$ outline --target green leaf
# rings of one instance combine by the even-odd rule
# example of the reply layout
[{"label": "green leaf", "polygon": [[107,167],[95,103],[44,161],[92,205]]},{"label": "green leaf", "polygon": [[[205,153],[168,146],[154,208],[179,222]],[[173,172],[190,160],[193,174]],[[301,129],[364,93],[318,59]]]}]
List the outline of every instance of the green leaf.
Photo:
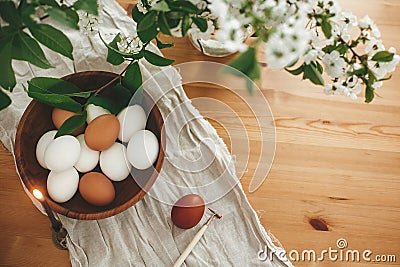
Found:
[{"label": "green leaf", "polygon": [[12,58],[14,59],[27,61],[34,65],[44,69],[52,68],[53,67],[47,60],[45,56],[43,51],[37,42],[37,41],[24,32],[20,31],[15,36],[13,41],[12,54]]},{"label": "green leaf", "polygon": [[4,90],[0,89],[0,110],[1,110],[7,107],[11,104],[11,100],[9,96],[4,92],[2,91]]},{"label": "green leaf", "polygon": [[133,55],[129,56],[130,58],[139,60],[140,59],[144,57],[145,50],[143,49],[141,50],[137,53],[135,54],[131,54]]},{"label": "green leaf", "polygon": [[246,82],[246,88],[247,90],[250,94],[251,96],[253,93],[253,81],[249,78],[247,77],[245,78]]},{"label": "green leaf", "polygon": [[180,18],[178,19],[171,19],[173,18],[169,17],[169,14],[177,13],[175,12],[168,12],[166,16],[167,22],[170,30],[171,29],[178,27],[179,24],[181,20]]},{"label": "green leaf", "polygon": [[[261,76],[261,70],[259,65],[256,59],[255,58],[253,66],[248,73],[248,76],[251,80],[256,81],[254,80],[259,80]],[[251,94],[251,91],[250,92]]]},{"label": "green leaf", "polygon": [[144,58],[150,63],[157,66],[166,66],[171,65],[174,61],[175,60],[168,59],[158,55],[148,50],[145,50]]},{"label": "green leaf", "polygon": [[36,92],[28,92],[28,96],[29,96],[38,101],[51,106],[70,111],[75,112],[80,112],[81,110],[81,105],[70,97],[68,96],[56,94],[44,94]]},{"label": "green leaf", "polygon": [[293,70],[291,70],[287,68],[284,69],[293,75],[298,75],[302,73],[303,73],[304,67],[304,65],[302,65],[297,68]]},{"label": "green leaf", "polygon": [[[125,61],[123,56],[120,54],[111,49],[108,49],[107,59],[107,63],[108,62],[116,66],[121,64]],[[118,48],[117,43],[121,41],[121,39],[120,34],[117,34],[114,38],[108,45],[116,50],[118,50]]]},{"label": "green leaf", "polygon": [[157,37],[156,39],[156,43],[158,48],[161,49],[173,47],[175,45],[172,43],[165,43],[161,42]]},{"label": "green leaf", "polygon": [[190,26],[191,22],[189,17],[190,16],[186,15],[182,18],[182,24],[181,28],[182,36],[185,36],[187,32],[190,28]]},{"label": "green leaf", "polygon": [[372,70],[368,69],[368,79],[367,84],[373,86],[371,85],[377,81],[377,79],[375,75]]},{"label": "green leaf", "polygon": [[357,69],[353,71],[348,73],[350,75],[355,75],[359,77],[361,76],[365,76],[368,72],[367,67],[366,69],[363,65],[360,69]]},{"label": "green leaf", "polygon": [[379,62],[389,62],[393,60],[394,55],[395,54],[387,51],[381,51],[379,52],[378,52],[373,56],[371,60]]},{"label": "green leaf", "polygon": [[247,74],[246,81],[247,89],[251,96],[253,93],[253,81],[259,80],[261,76],[261,70],[257,60],[255,59],[254,59],[252,68],[251,68]]},{"label": "green leaf", "polygon": [[97,0],[77,0],[73,5],[73,7],[77,10],[81,10],[85,11],[90,14],[96,15],[97,17],[98,13],[98,5]]},{"label": "green leaf", "polygon": [[339,44],[338,44],[336,49],[339,53],[340,55],[344,55],[349,49],[347,45],[341,43]]},{"label": "green leaf", "polygon": [[93,91],[85,91],[73,93],[64,94],[64,95],[74,97],[89,98],[93,92],[97,91],[95,90],[91,90]]},{"label": "green leaf", "polygon": [[[244,77],[246,80],[246,87],[250,94],[252,94],[253,86],[253,81],[260,79],[261,73],[260,67],[256,58],[256,50],[254,47],[250,47],[244,52],[240,54],[229,63],[230,68],[228,67],[222,69],[222,73],[234,75],[240,77]],[[232,69],[237,69],[235,70]]]},{"label": "green leaf", "polygon": [[170,9],[167,3],[168,2],[163,1],[159,1],[161,2],[157,2],[153,7],[152,5],[151,10],[166,12],[171,10]]},{"label": "green leaf", "polygon": [[22,21],[20,16],[13,1],[0,1],[0,11],[1,19],[9,23],[11,27],[15,27],[18,28],[22,26]]},{"label": "green leaf", "polygon": [[123,80],[123,85],[127,87],[133,95],[133,94],[142,84],[142,76],[140,68],[137,62],[134,62],[128,67],[125,73]]},{"label": "green leaf", "polygon": [[206,31],[208,27],[207,20],[203,18],[199,17],[192,17],[192,20],[200,30],[201,32],[205,32]]},{"label": "green leaf", "polygon": [[322,49],[323,52],[328,54],[335,50],[336,48],[336,46],[334,45],[328,45],[323,48]]},{"label": "green leaf", "polygon": [[[16,83],[14,72],[12,68],[11,61],[12,61],[11,57],[12,45],[14,37],[14,35],[2,35],[0,41],[0,68],[1,72],[0,77],[0,86],[7,90],[11,91],[14,87],[15,87]],[[2,33],[4,29],[3,27],[2,31]]]},{"label": "green leaf", "polygon": [[28,92],[34,92],[44,94],[56,94],[74,97],[88,98],[94,91],[83,91],[74,84],[64,80],[56,78],[46,77],[36,77],[28,81]]},{"label": "green leaf", "polygon": [[332,35],[332,26],[328,19],[327,18],[323,18],[321,22],[321,27],[324,34],[327,39],[329,39]]},{"label": "green leaf", "polygon": [[144,16],[144,14],[138,10],[138,8],[136,4],[135,6],[132,10],[132,17],[134,21],[138,23],[140,21],[141,21]]},{"label": "green leaf", "polygon": [[55,7],[59,7],[58,3],[54,0],[39,0],[39,3],[42,5],[52,6]]},{"label": "green leaf", "polygon": [[116,112],[113,114],[118,114],[121,110],[127,106],[131,100],[133,94],[129,89],[122,85],[123,84],[118,83],[111,89],[112,93],[108,95],[107,96],[108,99],[114,103],[114,108],[113,112]]},{"label": "green leaf", "polygon": [[317,85],[324,85],[324,81],[321,74],[319,72],[315,66],[311,64],[309,65],[305,64],[304,67],[303,79],[308,79],[313,83]]},{"label": "green leaf", "polygon": [[[134,92],[125,86],[120,83],[118,83],[111,89],[112,93],[110,96],[110,99],[115,100],[127,101],[132,97],[134,93]],[[115,99],[114,96],[117,96]],[[125,102],[127,103],[129,102]]]},{"label": "green leaf", "polygon": [[61,31],[48,24],[35,24],[31,26],[30,25],[29,29],[33,36],[41,43],[50,49],[67,57],[73,60],[73,54],[72,56],[73,47],[70,41],[66,35]]},{"label": "green leaf", "polygon": [[151,11],[147,13],[146,13],[142,20],[139,21],[137,27],[137,33],[140,39],[143,43],[145,43],[149,42],[157,36],[158,32],[156,20],[157,12],[155,11]]},{"label": "green leaf", "polygon": [[146,13],[138,23],[137,27],[137,31],[143,31],[147,30],[153,26],[151,25],[154,25],[156,21],[156,18],[157,12],[153,11],[149,11],[151,12]]},{"label": "green leaf", "polygon": [[104,108],[107,110],[108,110],[113,114],[117,114],[121,109],[121,105],[113,101],[108,97],[107,97],[100,95],[94,95],[90,97],[87,102],[86,105],[92,104],[103,107]]},{"label": "green leaf", "polygon": [[188,1],[181,0],[179,1],[174,1],[169,3],[169,6],[171,10],[180,11],[191,14],[200,14],[201,12],[201,11],[197,6],[192,3]]},{"label": "green leaf", "polygon": [[85,109],[81,114],[73,116],[67,119],[61,126],[58,130],[55,136],[55,138],[65,135],[67,135],[71,134],[77,129],[86,123],[87,113]]},{"label": "green leaf", "polygon": [[35,11],[35,6],[31,4],[28,4],[27,1],[21,1],[19,6],[18,7],[18,11],[20,12],[23,23],[28,27],[29,27],[36,24],[36,23],[33,18],[35,17],[36,9]]},{"label": "green leaf", "polygon": [[[20,31],[20,29],[17,29],[10,26],[9,26],[0,27],[0,37],[1,41],[3,38],[4,40],[8,38],[12,37]],[[4,42],[3,40],[2,42]]]},{"label": "green leaf", "polygon": [[78,30],[79,28],[78,24],[79,20],[79,17],[76,11],[69,9],[63,10],[59,8],[53,7],[46,9],[46,11],[50,16],[53,19],[57,21],[70,28]]},{"label": "green leaf", "polygon": [[246,51],[240,54],[233,59],[228,65],[233,68],[239,71],[239,72],[234,71],[230,68],[228,67],[223,69],[221,73],[229,74],[233,74],[233,75],[241,77],[248,74],[254,67],[256,60],[256,51],[254,47],[249,47]]},{"label": "green leaf", "polygon": [[166,13],[160,12],[158,16],[158,25],[160,29],[160,30],[163,34],[171,36],[170,27],[165,14]]},{"label": "green leaf", "polygon": [[[166,13],[166,16],[168,20],[173,20],[175,24],[176,23],[175,27],[177,26],[185,13],[186,12],[176,11],[171,11]],[[173,28],[172,26],[171,28]]]},{"label": "green leaf", "polygon": [[365,101],[366,103],[370,103],[374,98],[374,88],[370,85],[367,84],[365,91]]},{"label": "green leaf", "polygon": [[360,39],[356,39],[358,40],[351,40],[350,43],[350,47],[353,47],[351,48],[357,47],[360,42]]},{"label": "green leaf", "polygon": [[317,61],[316,60],[317,68],[317,69],[321,75],[323,72],[323,66]]},{"label": "green leaf", "polygon": [[60,94],[62,95],[80,93],[82,89],[78,88],[75,84],[61,79],[48,77],[36,77],[28,81],[28,91],[30,92],[34,92],[44,94]]}]

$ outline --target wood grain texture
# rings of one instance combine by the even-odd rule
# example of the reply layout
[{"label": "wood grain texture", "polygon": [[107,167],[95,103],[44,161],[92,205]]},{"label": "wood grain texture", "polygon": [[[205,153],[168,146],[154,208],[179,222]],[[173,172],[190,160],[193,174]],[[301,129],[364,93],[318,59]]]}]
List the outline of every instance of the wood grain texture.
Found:
[{"label": "wood grain texture", "polygon": [[[217,89],[208,85],[191,85],[184,88],[191,98],[205,96],[223,100],[229,105],[242,111],[241,116],[249,132],[251,153],[249,162],[241,178],[241,182],[252,205],[261,217],[261,223],[274,234],[288,251],[313,249],[319,252],[330,247],[336,249],[336,242],[340,237],[347,240],[349,249],[372,250],[373,254],[396,255],[398,263],[356,263],[335,261],[313,262],[295,262],[299,266],[397,266],[400,262],[400,142],[400,70],[393,74],[393,78],[377,91],[379,95],[372,104],[364,104],[362,98],[356,101],[334,96],[325,96],[321,89],[288,74],[263,68],[262,91],[269,103],[275,119],[277,134],[277,145],[273,165],[266,181],[255,193],[248,193],[248,187],[255,169],[259,143],[257,130],[250,112],[226,90]],[[68,252],[56,250],[51,241],[48,221],[34,207],[24,193],[16,174],[12,157],[2,148],[0,152],[0,196],[1,204],[0,237],[2,241],[0,253],[0,266],[69,266]],[[342,9],[349,9],[360,17],[368,14],[379,25],[386,47],[394,46],[400,52],[400,19],[400,2],[396,0],[384,0],[347,1],[341,0]],[[163,51],[167,57],[176,59],[178,63],[197,60],[208,60],[226,63],[230,58],[217,59],[204,56],[192,48],[187,39],[174,39],[176,47]],[[229,134],[221,122],[209,119],[231,149]],[[133,1],[121,0],[123,8],[131,8]],[[220,118],[229,122],[229,114],[221,114]],[[262,50],[259,59],[263,62]]]}]

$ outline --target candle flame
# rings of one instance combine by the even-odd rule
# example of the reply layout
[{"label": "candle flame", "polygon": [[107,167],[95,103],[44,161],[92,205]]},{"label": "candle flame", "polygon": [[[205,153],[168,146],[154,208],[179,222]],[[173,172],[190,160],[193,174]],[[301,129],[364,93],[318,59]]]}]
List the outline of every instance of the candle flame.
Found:
[{"label": "candle flame", "polygon": [[43,194],[38,189],[34,189],[33,192],[34,197],[38,199],[38,200],[42,200],[43,198]]}]

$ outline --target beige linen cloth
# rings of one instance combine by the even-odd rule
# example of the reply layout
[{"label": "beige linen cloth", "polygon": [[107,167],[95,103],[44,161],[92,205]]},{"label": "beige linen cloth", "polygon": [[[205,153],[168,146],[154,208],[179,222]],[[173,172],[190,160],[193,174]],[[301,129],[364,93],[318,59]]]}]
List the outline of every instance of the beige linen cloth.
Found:
[{"label": "beige linen cloth", "polygon": [[[211,214],[206,212],[201,221],[196,227],[188,230],[179,229],[172,224],[170,216],[171,204],[187,193],[197,193],[203,196],[208,205],[223,214],[223,218],[212,223],[200,241],[185,261],[186,266],[291,266],[282,248],[275,246],[258,219],[257,215],[248,202],[235,174],[232,157],[214,129],[199,113],[192,105],[182,89],[180,75],[175,68],[167,67],[159,74],[160,69],[142,60],[140,64],[143,76],[145,90],[155,99],[164,119],[168,118],[166,125],[166,157],[161,173],[149,193],[138,203],[124,212],[112,217],[96,221],[85,221],[59,216],[68,233],[68,247],[72,266],[171,266]],[[20,118],[30,99],[23,91],[21,84],[35,76],[45,76],[60,77],[76,71],[97,70],[120,72],[124,66],[114,67],[105,61],[106,51],[98,36],[87,36],[75,31],[63,29],[73,42],[75,63],[57,54],[45,49],[50,61],[56,68],[48,70],[43,70],[22,62],[14,62],[18,84],[12,96],[13,102],[11,106],[0,112],[0,139],[12,153],[16,129]],[[102,14],[102,31],[133,33],[134,27],[133,21],[125,15],[125,11],[114,1],[103,1],[104,7]],[[200,159],[196,164],[211,162],[208,167],[199,171],[189,172],[178,167],[183,161]],[[213,185],[213,190],[204,190],[202,185]],[[34,204],[42,211],[41,206],[30,196]],[[221,192],[227,192],[219,198],[215,196]],[[156,48],[152,47],[153,51],[160,53]],[[182,122],[188,122],[181,127]]]}]

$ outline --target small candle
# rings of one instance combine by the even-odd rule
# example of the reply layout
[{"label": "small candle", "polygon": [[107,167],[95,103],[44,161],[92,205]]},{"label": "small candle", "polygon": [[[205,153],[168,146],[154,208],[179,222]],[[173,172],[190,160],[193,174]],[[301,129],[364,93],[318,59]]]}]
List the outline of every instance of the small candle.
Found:
[{"label": "small candle", "polygon": [[44,198],[43,194],[37,189],[34,189],[33,192],[34,197],[39,200],[43,206],[46,212],[51,223],[53,229],[57,232],[61,229],[61,224],[55,217],[52,210],[51,209],[47,202]]}]

